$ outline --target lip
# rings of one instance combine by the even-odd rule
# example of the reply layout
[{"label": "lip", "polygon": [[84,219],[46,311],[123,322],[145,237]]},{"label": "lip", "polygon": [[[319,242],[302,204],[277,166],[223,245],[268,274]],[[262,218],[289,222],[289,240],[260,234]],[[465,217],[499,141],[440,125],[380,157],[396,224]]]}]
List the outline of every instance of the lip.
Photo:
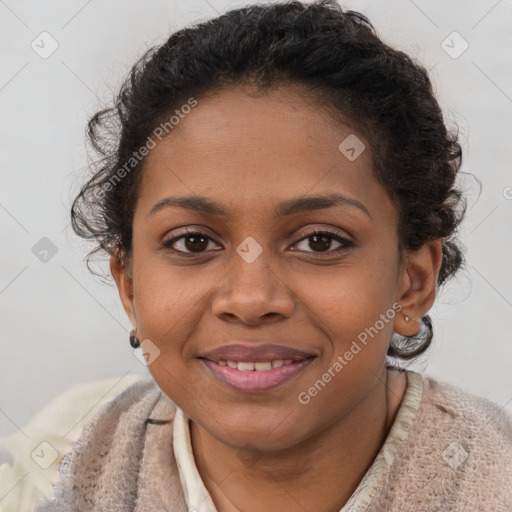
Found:
[{"label": "lip", "polygon": [[226,366],[222,366],[208,359],[200,358],[200,361],[214,377],[226,384],[233,389],[247,393],[257,393],[273,389],[296,376],[317,358],[314,355],[306,359],[302,359],[295,362],[268,370],[255,371],[244,371]]},{"label": "lip", "polygon": [[316,355],[316,354],[306,352],[289,347],[273,344],[248,345],[237,343],[239,344],[231,344],[222,346],[201,355],[200,358],[206,359],[217,363],[221,360],[239,362],[259,362],[290,359],[294,361],[302,361]]}]

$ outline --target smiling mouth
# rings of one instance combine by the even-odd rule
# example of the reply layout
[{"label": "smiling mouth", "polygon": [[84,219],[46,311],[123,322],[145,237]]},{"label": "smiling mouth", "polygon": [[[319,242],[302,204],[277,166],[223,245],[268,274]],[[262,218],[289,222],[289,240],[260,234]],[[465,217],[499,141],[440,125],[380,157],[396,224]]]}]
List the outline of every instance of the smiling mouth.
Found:
[{"label": "smiling mouth", "polygon": [[271,390],[297,376],[318,357],[312,356],[306,358],[296,359],[261,361],[257,362],[245,361],[230,361],[220,360],[216,362],[203,357],[198,358],[207,370],[216,380],[221,382],[230,388],[237,391],[247,393],[259,393]]},{"label": "smiling mouth", "polygon": [[265,361],[238,361],[224,360],[214,361],[203,357],[199,358],[210,361],[220,366],[228,367],[232,369],[236,369],[240,371],[267,371],[284,366],[286,366],[305,360],[314,358],[316,356],[311,356],[307,358],[297,359],[277,359]]}]

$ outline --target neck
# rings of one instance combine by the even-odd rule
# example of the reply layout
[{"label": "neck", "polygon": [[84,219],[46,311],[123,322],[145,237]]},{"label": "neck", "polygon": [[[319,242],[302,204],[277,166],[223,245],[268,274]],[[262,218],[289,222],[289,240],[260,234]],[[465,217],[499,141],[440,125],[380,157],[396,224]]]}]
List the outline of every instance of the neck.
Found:
[{"label": "neck", "polygon": [[239,451],[220,442],[195,423],[191,422],[191,440],[197,468],[219,512],[252,512],[267,510],[291,512],[309,510],[327,510],[338,511],[348,500],[373,462],[384,441],[391,426],[405,389],[405,374],[389,374],[384,367],[376,385],[349,413],[306,440],[285,450],[250,453],[242,460]]}]

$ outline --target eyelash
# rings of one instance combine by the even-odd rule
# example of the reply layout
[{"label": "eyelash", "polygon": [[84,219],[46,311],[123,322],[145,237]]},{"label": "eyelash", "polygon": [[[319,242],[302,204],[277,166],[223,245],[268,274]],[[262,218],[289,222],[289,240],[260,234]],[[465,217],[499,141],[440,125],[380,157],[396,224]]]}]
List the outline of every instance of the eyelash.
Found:
[{"label": "eyelash", "polygon": [[[330,249],[324,252],[320,251],[305,251],[315,254],[323,255],[324,254],[332,255],[347,251],[351,248],[355,247],[354,243],[336,233],[329,231],[319,229],[309,232],[299,232],[298,235],[302,237],[293,244],[295,245],[300,242],[316,235],[326,235],[342,245],[338,248],[334,250]],[[165,248],[182,255],[200,255],[205,253],[206,251],[196,253],[190,252],[179,251],[171,247],[173,244],[182,239],[192,236],[200,236],[212,241],[215,241],[203,232],[191,230],[187,230],[180,235],[162,243],[163,248]]]}]

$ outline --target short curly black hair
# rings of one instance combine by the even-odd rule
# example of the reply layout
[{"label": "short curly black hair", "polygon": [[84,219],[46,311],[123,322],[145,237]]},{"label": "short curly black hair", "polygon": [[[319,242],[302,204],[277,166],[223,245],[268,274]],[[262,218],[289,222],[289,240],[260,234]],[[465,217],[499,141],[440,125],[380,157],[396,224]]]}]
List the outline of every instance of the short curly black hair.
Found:
[{"label": "short curly black hair", "polygon": [[[400,259],[404,250],[413,251],[436,239],[442,241],[442,260],[437,287],[455,275],[465,260],[454,236],[466,212],[466,199],[455,183],[463,158],[457,134],[448,131],[426,70],[404,53],[390,47],[381,40],[367,17],[357,12],[343,9],[333,0],[322,0],[308,4],[298,1],[248,6],[230,11],[216,18],[177,31],[162,45],[151,48],[133,67],[115,100],[114,106],[97,112],[88,122],[88,138],[98,156],[91,168],[92,175],[82,187],[71,208],[72,228],[79,236],[97,241],[87,258],[88,268],[91,255],[100,250],[124,260],[131,255],[133,213],[144,160],[137,151],[146,144],[154,130],[191,99],[230,86],[249,84],[261,91],[289,84],[302,85],[313,100],[321,104],[337,119],[347,123],[370,143],[375,177],[385,188],[397,209]],[[389,357],[410,359],[424,352],[431,343],[433,332],[431,318],[426,314],[422,319],[422,330],[415,336],[393,335],[388,352]],[[123,168],[123,179],[113,182]],[[132,162],[129,170],[125,162]]]}]

